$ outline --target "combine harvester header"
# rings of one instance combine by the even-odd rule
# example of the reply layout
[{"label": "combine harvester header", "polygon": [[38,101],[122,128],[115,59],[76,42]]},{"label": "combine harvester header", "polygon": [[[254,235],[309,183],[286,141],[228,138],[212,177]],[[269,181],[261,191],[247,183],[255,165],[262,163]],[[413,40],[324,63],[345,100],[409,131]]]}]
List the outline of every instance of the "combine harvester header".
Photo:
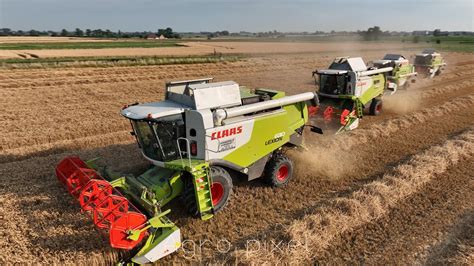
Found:
[{"label": "combine harvester header", "polygon": [[[284,154],[285,148],[302,145],[303,130],[308,120],[308,105],[316,105],[318,101],[315,93],[311,92],[288,96],[283,92],[259,88],[253,92],[232,81],[212,83],[210,78],[166,83],[166,97],[164,101],[126,106],[120,113],[132,124],[132,134],[135,138],[143,156],[153,166],[139,176],[115,173],[90,161],[85,162],[77,157],[69,157],[62,160],[56,168],[57,177],[71,195],[76,198],[83,211],[89,214],[97,228],[109,235],[109,242],[113,248],[131,250],[132,258],[124,258],[124,262],[144,263],[153,262],[177,250],[181,245],[180,229],[166,217],[170,210],[163,210],[170,201],[179,197],[191,215],[207,220],[225,207],[232,195],[232,179],[230,175],[234,171],[242,173],[250,180],[262,177],[266,182],[275,187],[285,186],[293,176],[293,162]],[[313,131],[320,132],[317,128],[313,127]]]}]

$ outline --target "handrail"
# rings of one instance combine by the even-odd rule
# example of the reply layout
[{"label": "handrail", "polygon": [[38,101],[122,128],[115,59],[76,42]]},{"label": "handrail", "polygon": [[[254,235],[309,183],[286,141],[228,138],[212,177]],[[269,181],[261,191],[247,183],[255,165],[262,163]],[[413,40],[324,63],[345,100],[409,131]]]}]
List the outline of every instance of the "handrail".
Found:
[{"label": "handrail", "polygon": [[186,153],[188,157],[189,167],[193,168],[192,167],[191,161],[190,148],[190,143],[188,139],[183,137],[181,137],[177,139],[177,143],[178,149],[182,164],[184,166],[182,154],[182,151],[180,147],[180,141],[184,140],[186,143]]}]

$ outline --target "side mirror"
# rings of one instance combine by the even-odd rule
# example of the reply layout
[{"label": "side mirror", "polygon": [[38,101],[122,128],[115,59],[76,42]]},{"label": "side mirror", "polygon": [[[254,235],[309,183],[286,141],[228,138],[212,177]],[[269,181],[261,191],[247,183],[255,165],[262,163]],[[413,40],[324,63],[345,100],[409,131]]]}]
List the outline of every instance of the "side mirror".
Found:
[{"label": "side mirror", "polygon": [[311,126],[311,132],[320,134],[324,134],[323,133],[322,129],[315,126]]},{"label": "side mirror", "polygon": [[315,85],[319,86],[319,79],[317,77],[317,70],[316,70],[312,72],[312,76],[314,79]]}]

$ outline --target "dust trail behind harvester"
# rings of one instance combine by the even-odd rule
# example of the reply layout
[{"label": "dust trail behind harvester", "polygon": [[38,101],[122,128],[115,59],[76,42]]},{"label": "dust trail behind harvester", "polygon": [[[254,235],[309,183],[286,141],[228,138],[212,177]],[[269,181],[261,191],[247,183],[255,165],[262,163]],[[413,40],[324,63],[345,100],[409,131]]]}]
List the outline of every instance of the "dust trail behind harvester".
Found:
[{"label": "dust trail behind harvester", "polygon": [[339,145],[317,146],[313,145],[309,145],[305,151],[291,151],[287,154],[295,161],[295,175],[301,178],[315,178],[339,179],[341,178],[351,171],[351,167],[354,163],[353,158],[353,154],[350,154],[348,150],[341,149]]},{"label": "dust trail behind harvester", "polygon": [[[341,147],[341,142],[334,139],[338,138],[332,134],[328,135],[318,136],[315,138],[309,138],[305,145],[306,149],[304,150],[293,150],[287,153],[294,160],[295,170],[295,176],[301,178],[307,178],[340,179],[348,173],[353,162],[353,158],[349,156],[349,152]],[[346,56],[361,55],[361,50],[353,49],[353,45],[348,44],[339,51],[337,56]],[[329,55],[325,57],[326,62],[321,62],[322,66],[327,66],[332,62],[334,55]],[[335,133],[339,128],[330,128],[329,131]],[[359,38],[355,38],[352,42],[360,42]],[[315,85],[314,90],[319,91],[319,86]]]},{"label": "dust trail behind harvester", "polygon": [[474,155],[473,151],[474,143],[474,128],[471,127],[466,131],[447,140],[443,143],[413,156],[408,162],[398,165],[391,171],[385,174],[381,179],[367,184],[358,190],[346,196],[340,197],[310,213],[301,219],[293,221],[286,231],[284,239],[289,239],[289,243],[295,243],[299,244],[285,250],[268,253],[265,249],[250,253],[246,250],[235,250],[232,255],[234,260],[245,263],[257,263],[271,260],[284,263],[303,264],[313,260],[316,254],[322,252],[331,245],[338,234],[349,232],[362,225],[370,222],[386,214],[392,207],[405,198],[415,193],[425,184],[429,182],[438,175],[443,173],[464,158],[470,159]]},{"label": "dust trail behind harvester", "polygon": [[400,114],[406,114],[412,112],[416,110],[421,106],[419,94],[417,93],[403,93],[397,92],[396,94],[391,96],[384,99],[384,110],[385,110],[391,113]]},{"label": "dust trail behind harvester", "polygon": [[316,178],[339,179],[345,176],[354,170],[358,156],[357,149],[352,149],[352,147],[370,142],[370,140],[382,137],[388,137],[395,132],[408,128],[415,124],[425,122],[434,118],[441,117],[445,114],[465,108],[472,105],[474,101],[474,94],[462,97],[458,97],[444,103],[442,107],[436,106],[428,108],[424,108],[416,112],[403,115],[403,116],[351,132],[347,134],[337,135],[312,135],[309,133],[305,136],[308,136],[306,150],[292,150],[287,153],[295,161],[295,175],[299,178]]}]

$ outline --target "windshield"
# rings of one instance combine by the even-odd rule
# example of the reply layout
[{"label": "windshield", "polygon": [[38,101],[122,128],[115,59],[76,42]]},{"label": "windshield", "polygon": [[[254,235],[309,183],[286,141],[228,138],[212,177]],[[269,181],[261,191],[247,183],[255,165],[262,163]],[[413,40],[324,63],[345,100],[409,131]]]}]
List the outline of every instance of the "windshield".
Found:
[{"label": "windshield", "polygon": [[160,118],[155,121],[133,121],[133,126],[136,134],[137,140],[145,155],[153,160],[162,161],[171,161],[179,158],[179,151],[177,141],[178,138],[185,137],[185,131],[183,119],[181,114]]},{"label": "windshield", "polygon": [[320,75],[320,80],[319,84],[320,88],[320,92],[326,94],[337,95],[346,94],[346,76],[344,75],[327,75],[324,74]]},{"label": "windshield", "polygon": [[429,65],[431,62],[431,56],[416,56],[415,59],[415,64],[418,65]]}]

